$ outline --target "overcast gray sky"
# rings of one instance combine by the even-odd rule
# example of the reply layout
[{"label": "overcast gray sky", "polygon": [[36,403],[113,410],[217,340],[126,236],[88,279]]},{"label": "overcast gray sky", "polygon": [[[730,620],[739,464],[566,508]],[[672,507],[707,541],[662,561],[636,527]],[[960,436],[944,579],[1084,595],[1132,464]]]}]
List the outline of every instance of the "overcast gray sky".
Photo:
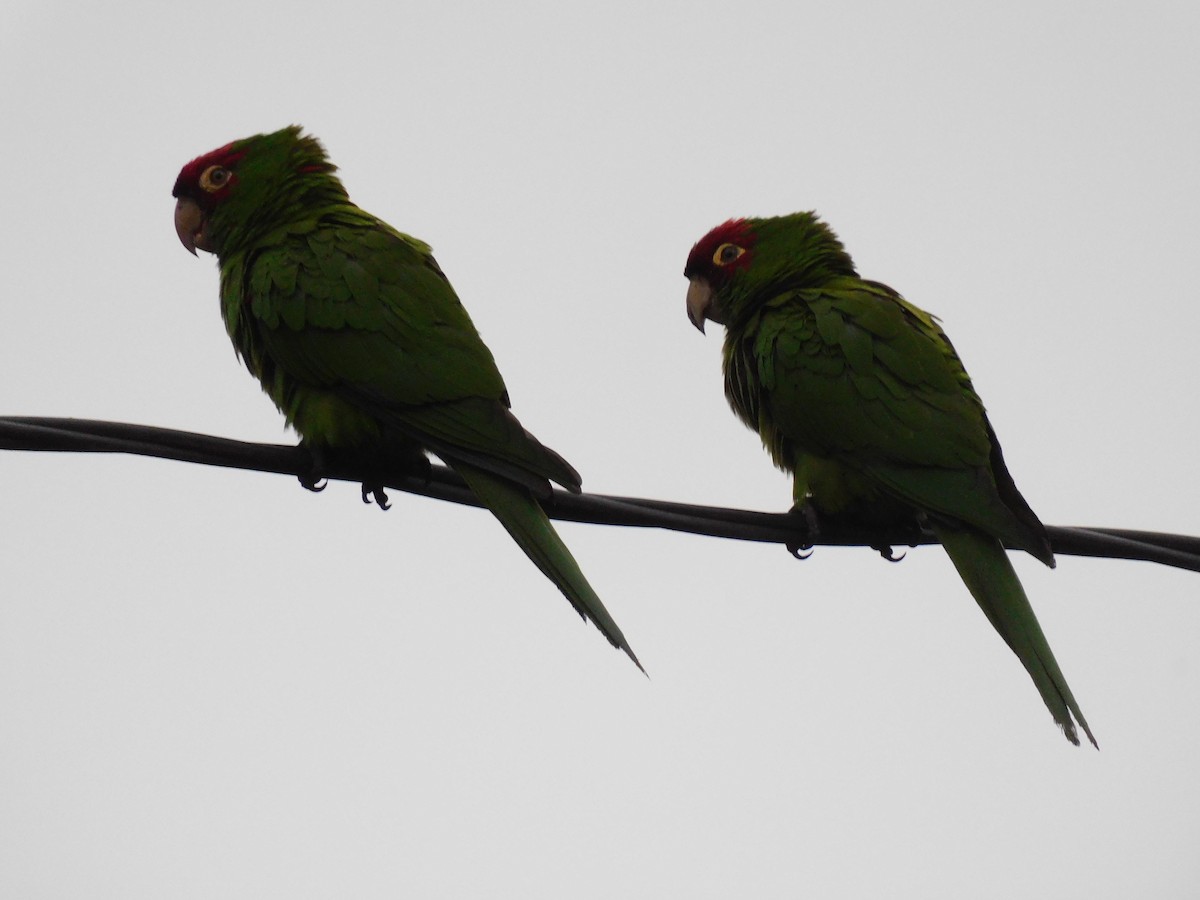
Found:
[{"label": "overcast gray sky", "polygon": [[[602,526],[562,525],[562,533],[652,675],[649,681],[578,618],[486,513],[401,494],[383,515],[344,483],[313,496],[288,479],[131,457],[0,454],[0,896],[17,898],[498,897],[1183,897],[1200,883],[1199,576],[1148,564],[1063,557],[1053,573],[1021,553],[1015,563],[1102,750],[1074,749],[1061,737],[1020,665],[984,619],[938,547],[920,548],[893,566],[866,549],[821,549],[802,564],[777,547]],[[787,508],[790,485],[727,409],[720,387],[720,328],[703,338],[685,320],[683,264],[692,242],[726,217],[817,209],[842,235],[862,271],[941,316],[989,409],[1016,481],[1044,521],[1200,533],[1196,464],[1200,12],[1186,3],[751,4],[71,4],[9,0],[0,23],[0,378],[3,414],[69,415],[155,424],[249,440],[292,441],[269,402],[235,359],[218,315],[216,262],[184,253],[173,232],[171,186],[181,164],[232,139],[298,122],[323,139],[358,204],[430,243],[500,363],[522,422],[577,466],[589,490],[771,510]]]}]

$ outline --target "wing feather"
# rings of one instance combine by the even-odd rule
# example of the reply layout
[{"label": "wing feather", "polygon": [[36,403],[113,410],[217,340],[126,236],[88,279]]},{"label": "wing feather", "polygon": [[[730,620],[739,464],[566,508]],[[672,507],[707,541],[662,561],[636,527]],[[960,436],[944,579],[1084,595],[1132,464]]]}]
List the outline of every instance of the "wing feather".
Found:
[{"label": "wing feather", "polygon": [[763,435],[769,446],[835,460],[921,510],[971,524],[1044,558],[1050,553],[1039,521],[1024,514],[1027,504],[1014,511],[1001,495],[997,480],[1008,490],[1012,477],[992,471],[1000,458],[984,409],[958,357],[935,318],[908,303],[883,286],[846,277],[818,290],[797,289],[764,304],[752,346],[763,394],[758,399],[776,436]]},{"label": "wing feather", "polygon": [[448,461],[458,458],[526,484],[541,494],[548,492],[547,478],[578,491],[579,475],[560,456],[536,440],[508,410],[508,395],[494,359],[424,243],[395,231],[362,211],[346,210],[327,216],[321,228],[298,231],[257,254],[250,267],[248,285],[249,309],[263,347],[276,369],[292,382],[290,394],[318,391],[331,394],[360,412],[413,437]]}]

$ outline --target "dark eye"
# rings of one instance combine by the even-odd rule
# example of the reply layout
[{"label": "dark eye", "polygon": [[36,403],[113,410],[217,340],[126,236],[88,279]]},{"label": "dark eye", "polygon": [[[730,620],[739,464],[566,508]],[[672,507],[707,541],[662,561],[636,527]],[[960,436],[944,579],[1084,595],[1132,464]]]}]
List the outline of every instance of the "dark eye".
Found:
[{"label": "dark eye", "polygon": [[228,184],[232,174],[229,170],[221,166],[213,165],[204,170],[200,177],[199,182],[201,188],[206,191],[211,193],[219,190]]},{"label": "dark eye", "polygon": [[715,264],[723,266],[731,264],[745,253],[745,249],[732,243],[722,243],[716,250],[713,256],[713,260]]}]

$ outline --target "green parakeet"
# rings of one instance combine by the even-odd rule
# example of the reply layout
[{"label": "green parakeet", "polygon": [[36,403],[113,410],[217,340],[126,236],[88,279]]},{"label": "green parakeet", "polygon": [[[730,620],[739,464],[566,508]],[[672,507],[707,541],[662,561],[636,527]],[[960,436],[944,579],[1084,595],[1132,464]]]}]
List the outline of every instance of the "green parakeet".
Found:
[{"label": "green parakeet", "polygon": [[591,619],[610,642],[638,662],[630,646],[553,527],[537,499],[551,496],[550,480],[578,493],[581,477],[563,458],[537,441],[510,412],[507,390],[492,356],[426,244],[396,230],[351,202],[321,144],[295,126],[233,142],[185,164],[174,186],[176,232],[187,250],[214,252],[219,260],[221,308],[226,327],[240,358],[315,455],[336,452],[392,471],[429,465],[423,452],[431,450],[457,471],[518,544],[585,619]]},{"label": "green parakeet", "polygon": [[1097,744],[1057,663],[1003,546],[1022,548],[1052,568],[1055,562],[1044,527],[1016,488],[982,404],[960,360],[937,320],[885,285],[861,278],[839,239],[815,214],[806,212],[781,217],[731,220],[712,230],[693,246],[683,272],[690,282],[686,300],[689,319],[703,332],[706,319],[725,325],[724,375],[726,398],[739,418],[759,435],[776,465],[794,476],[795,505],[829,519],[883,527],[925,521],[932,527],[984,614],[1025,666],[1053,717],[1072,743],[1079,744],[1076,724]]}]

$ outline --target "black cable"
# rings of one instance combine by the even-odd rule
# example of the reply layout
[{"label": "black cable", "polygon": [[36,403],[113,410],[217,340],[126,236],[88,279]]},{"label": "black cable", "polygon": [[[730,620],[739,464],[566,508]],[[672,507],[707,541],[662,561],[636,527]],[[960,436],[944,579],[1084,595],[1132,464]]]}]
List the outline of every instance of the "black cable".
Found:
[{"label": "black cable", "polygon": [[[557,489],[543,505],[554,519],[629,527],[652,527],[723,538],[784,544],[792,548],[814,545],[889,547],[937,543],[936,537],[926,529],[889,532],[823,525],[820,534],[811,540],[805,519],[792,513],[769,513],[600,494],[573,494]],[[314,473],[314,461],[302,446],[256,444],[152,426],[82,419],[39,417],[0,417],[0,449],[28,451],[126,453],[210,465],[308,477]],[[1115,528],[1046,527],[1055,554],[1142,560],[1200,572],[1200,537]],[[432,465],[427,475],[398,474],[383,478],[385,487],[466,505],[481,506],[461,479],[446,466]],[[350,462],[330,457],[319,474],[328,479],[361,482],[364,474]],[[380,480],[380,473],[372,471],[370,481]]]}]

